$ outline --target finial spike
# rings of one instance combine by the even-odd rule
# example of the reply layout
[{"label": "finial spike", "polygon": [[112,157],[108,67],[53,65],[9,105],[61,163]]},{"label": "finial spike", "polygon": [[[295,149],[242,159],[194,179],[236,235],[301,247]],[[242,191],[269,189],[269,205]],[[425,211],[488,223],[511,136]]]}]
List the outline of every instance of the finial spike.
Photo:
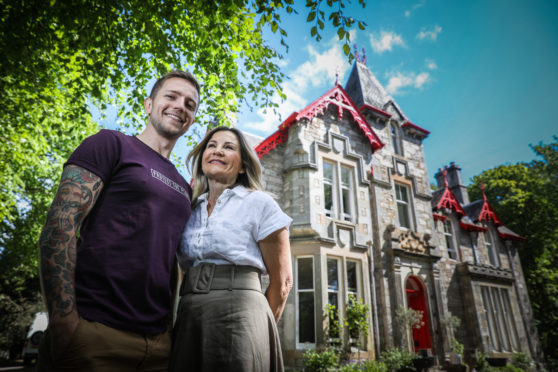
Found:
[{"label": "finial spike", "polygon": [[480,189],[482,190],[483,200],[486,201],[487,199],[485,192],[485,186],[484,181],[481,181]]},{"label": "finial spike", "polygon": [[446,188],[448,187],[447,174],[447,172],[445,168],[443,171],[442,169],[442,173],[444,177],[444,187]]},{"label": "finial spike", "polygon": [[336,79],[335,84],[336,86],[339,85],[339,65],[337,65],[336,70]]}]

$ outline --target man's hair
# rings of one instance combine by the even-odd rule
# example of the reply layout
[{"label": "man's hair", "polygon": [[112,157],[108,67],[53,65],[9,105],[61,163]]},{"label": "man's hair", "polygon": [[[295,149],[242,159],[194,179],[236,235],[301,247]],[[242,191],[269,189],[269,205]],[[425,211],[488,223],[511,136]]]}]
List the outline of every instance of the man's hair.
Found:
[{"label": "man's hair", "polygon": [[155,83],[152,89],[149,98],[154,99],[161,88],[165,81],[171,78],[180,78],[186,80],[192,84],[196,89],[198,94],[199,100],[201,100],[200,91],[200,86],[198,82],[194,76],[190,72],[186,71],[178,70],[174,70],[167,73],[158,79]]},{"label": "man's hair", "polygon": [[191,169],[192,164],[194,169],[192,173],[193,179],[193,190],[192,205],[196,202],[198,197],[209,190],[207,177],[203,174],[202,163],[203,153],[212,137],[216,132],[223,131],[229,131],[235,134],[239,142],[242,164],[245,172],[238,175],[237,179],[235,184],[239,184],[251,190],[263,190],[261,183],[261,176],[262,170],[260,162],[257,155],[248,144],[240,130],[223,126],[219,126],[206,133],[204,139],[191,151],[187,157],[188,168]]}]

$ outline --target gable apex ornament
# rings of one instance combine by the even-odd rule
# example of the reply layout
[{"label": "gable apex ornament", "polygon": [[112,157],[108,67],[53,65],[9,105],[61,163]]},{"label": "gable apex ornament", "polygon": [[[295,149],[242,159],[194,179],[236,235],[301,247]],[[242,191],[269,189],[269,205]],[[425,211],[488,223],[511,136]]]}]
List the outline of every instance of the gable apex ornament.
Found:
[{"label": "gable apex ornament", "polygon": [[337,109],[337,116],[340,121],[346,111],[360,129],[368,140],[374,152],[380,149],[385,145],[375,133],[360,112],[348,94],[340,85],[336,85],[326,93],[299,112],[294,112],[280,125],[278,130],[254,148],[259,158],[265,155],[288,138],[288,128],[300,120],[310,120],[316,116],[324,113],[330,105],[334,105]]}]

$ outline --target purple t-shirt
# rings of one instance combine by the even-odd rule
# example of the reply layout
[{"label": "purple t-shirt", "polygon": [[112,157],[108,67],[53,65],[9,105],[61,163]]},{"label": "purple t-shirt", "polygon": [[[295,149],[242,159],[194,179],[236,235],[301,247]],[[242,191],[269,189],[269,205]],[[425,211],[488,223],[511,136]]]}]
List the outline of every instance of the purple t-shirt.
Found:
[{"label": "purple t-shirt", "polygon": [[190,206],[191,188],[169,160],[165,158],[135,137],[109,130],[102,131],[84,140],[70,157],[65,165],[74,164],[95,173],[102,179],[104,186],[94,206],[82,224],[77,245],[77,257],[75,277],[76,298],[79,316],[119,329],[147,334],[161,333],[167,329],[171,308],[171,274],[176,261],[176,253],[182,232],[191,212]]}]

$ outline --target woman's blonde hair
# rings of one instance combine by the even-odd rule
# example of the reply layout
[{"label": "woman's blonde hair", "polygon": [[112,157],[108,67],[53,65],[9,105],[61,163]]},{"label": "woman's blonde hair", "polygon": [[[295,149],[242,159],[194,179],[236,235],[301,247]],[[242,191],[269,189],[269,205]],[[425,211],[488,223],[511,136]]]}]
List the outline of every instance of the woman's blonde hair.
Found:
[{"label": "woman's blonde hair", "polygon": [[229,131],[235,134],[239,143],[242,163],[245,172],[238,175],[235,185],[239,184],[251,190],[263,190],[261,183],[261,175],[262,171],[260,162],[257,156],[247,143],[241,131],[235,128],[231,128],[223,126],[219,126],[207,132],[202,141],[191,151],[187,157],[186,163],[192,174],[193,180],[193,193],[192,204],[195,204],[199,196],[208,191],[208,184],[207,177],[203,174],[202,165],[203,154],[209,141],[216,132],[223,131]]}]

